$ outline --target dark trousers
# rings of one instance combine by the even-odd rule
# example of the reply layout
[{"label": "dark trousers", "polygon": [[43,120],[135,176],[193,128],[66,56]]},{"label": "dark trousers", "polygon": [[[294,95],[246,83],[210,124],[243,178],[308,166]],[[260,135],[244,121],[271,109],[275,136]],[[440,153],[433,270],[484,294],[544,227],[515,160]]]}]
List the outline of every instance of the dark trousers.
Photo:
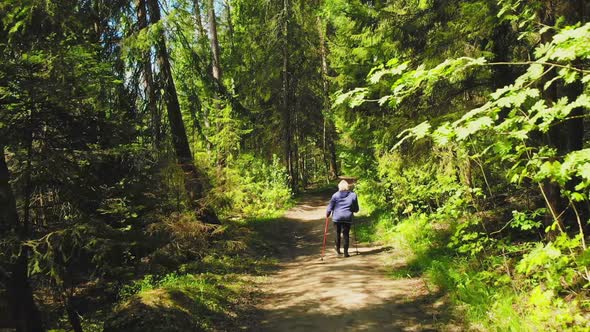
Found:
[{"label": "dark trousers", "polygon": [[336,247],[338,251],[340,250],[341,242],[341,234],[343,235],[344,245],[344,252],[346,253],[348,252],[349,244],[349,236],[351,225],[350,223],[339,222],[335,222],[336,236],[335,241],[336,239]]}]

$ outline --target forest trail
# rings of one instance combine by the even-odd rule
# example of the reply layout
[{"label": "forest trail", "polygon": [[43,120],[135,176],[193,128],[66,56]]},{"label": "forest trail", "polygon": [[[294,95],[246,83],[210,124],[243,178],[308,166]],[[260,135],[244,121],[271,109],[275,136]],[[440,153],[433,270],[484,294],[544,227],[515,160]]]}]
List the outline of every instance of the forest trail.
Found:
[{"label": "forest trail", "polygon": [[320,257],[323,235],[325,208],[330,196],[326,194],[315,194],[300,201],[298,205],[286,212],[284,219],[267,230],[278,248],[280,262],[278,270],[261,285],[263,295],[258,308],[261,316],[254,330],[271,331],[432,331],[447,330],[441,310],[445,307],[441,298],[430,294],[423,280],[419,278],[395,279],[388,277],[384,261],[395,259],[394,266],[404,266],[404,257],[395,258],[391,248],[359,244],[358,250],[360,254],[356,256],[351,229],[351,258],[336,255],[333,244],[333,228],[330,229],[325,258],[321,262]]}]

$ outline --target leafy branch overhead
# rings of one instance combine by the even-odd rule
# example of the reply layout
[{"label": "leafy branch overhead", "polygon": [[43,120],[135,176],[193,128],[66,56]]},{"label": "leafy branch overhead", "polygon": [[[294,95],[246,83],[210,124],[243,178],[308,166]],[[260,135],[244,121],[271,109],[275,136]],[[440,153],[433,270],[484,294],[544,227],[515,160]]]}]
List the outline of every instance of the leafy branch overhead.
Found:
[{"label": "leafy branch overhead", "polygon": [[[475,312],[483,307],[488,314],[477,313],[477,319],[487,321],[490,329],[512,330],[514,326],[496,322],[498,317],[510,312],[520,325],[534,329],[543,326],[568,330],[585,319],[577,302],[563,301],[564,294],[583,294],[590,283],[590,274],[587,267],[589,219],[587,208],[590,185],[590,163],[586,124],[590,108],[589,88],[590,26],[583,14],[582,2],[560,3],[552,1],[554,12],[543,3],[506,0],[497,2],[495,28],[491,36],[485,34],[486,20],[477,21],[478,26],[467,24],[474,14],[468,11],[468,3],[446,4],[457,13],[450,21],[437,21],[436,10],[424,9],[424,21],[447,30],[427,29],[423,39],[416,33],[421,27],[421,21],[405,22],[400,14],[393,23],[381,24],[404,41],[389,60],[380,59],[377,65],[365,70],[365,76],[333,95],[333,110],[344,113],[343,126],[353,123],[350,118],[369,121],[364,131],[353,125],[344,134],[365,133],[358,142],[373,142],[368,148],[356,147],[357,153],[374,158],[379,172],[373,172],[368,164],[350,163],[367,178],[363,194],[371,196],[375,211],[381,216],[382,233],[389,231],[387,221],[397,225],[391,230],[418,255],[418,263],[446,287],[453,289],[458,303],[467,304]],[[509,295],[510,308],[492,302]],[[452,253],[430,258],[437,250],[448,250]],[[484,12],[488,9],[482,0],[477,10]],[[446,266],[449,255],[458,255]],[[445,43],[435,44],[445,36]],[[395,211],[392,215],[381,211]]]}]

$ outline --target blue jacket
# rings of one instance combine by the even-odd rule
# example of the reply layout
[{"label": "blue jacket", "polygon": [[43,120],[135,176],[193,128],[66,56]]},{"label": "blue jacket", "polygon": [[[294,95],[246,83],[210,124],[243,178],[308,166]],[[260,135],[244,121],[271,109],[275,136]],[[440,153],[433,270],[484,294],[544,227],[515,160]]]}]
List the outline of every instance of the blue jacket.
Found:
[{"label": "blue jacket", "polygon": [[333,222],[339,222],[352,223],[353,212],[359,212],[359,208],[357,196],[355,193],[348,191],[338,191],[333,195],[327,208],[327,213],[325,214],[329,217],[332,213],[332,218]]}]

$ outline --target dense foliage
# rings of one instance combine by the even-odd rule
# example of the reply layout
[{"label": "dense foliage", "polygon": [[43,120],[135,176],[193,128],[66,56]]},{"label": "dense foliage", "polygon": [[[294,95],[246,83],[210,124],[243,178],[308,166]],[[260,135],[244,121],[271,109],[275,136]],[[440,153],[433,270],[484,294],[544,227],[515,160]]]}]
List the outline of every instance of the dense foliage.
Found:
[{"label": "dense foliage", "polygon": [[[415,253],[407,274],[423,273],[450,296],[474,328],[508,330],[579,329],[589,318],[590,252],[587,247],[589,227],[590,149],[588,145],[590,6],[586,1],[439,0],[189,0],[83,0],[2,0],[0,10],[0,324],[23,331],[69,328],[78,331],[124,326],[145,300],[183,289],[211,316],[201,319],[197,310],[177,319],[180,323],[200,321],[200,329],[215,329],[216,319],[225,319],[236,292],[215,293],[215,284],[241,284],[232,276],[242,254],[256,269],[249,229],[242,221],[276,215],[289,205],[293,195],[311,185],[323,184],[343,172],[360,178],[358,189],[364,210],[376,221],[371,227],[375,238],[400,242]],[[100,313],[117,302],[119,310],[110,318]],[[169,317],[178,303],[164,300]]]},{"label": "dense foliage", "polygon": [[[305,147],[298,153],[303,164],[296,180],[287,173],[280,144],[269,144],[277,139],[272,123],[261,123],[263,118],[280,118],[279,108],[269,99],[279,99],[281,91],[273,88],[281,72],[263,74],[265,84],[246,84],[256,72],[241,68],[250,46],[242,40],[262,31],[245,23],[251,19],[265,20],[246,14],[254,4],[245,2],[226,4],[190,2],[160,3],[156,1],[30,1],[3,1],[0,5],[0,138],[1,158],[0,281],[2,309],[1,325],[27,331],[68,326],[77,331],[94,328],[94,315],[118,300],[119,288],[143,276],[173,273],[181,263],[197,261],[222,249],[214,249],[234,225],[219,225],[217,219],[272,216],[290,204],[292,192],[305,183],[327,176],[321,150],[310,143],[322,137],[298,131],[297,141]],[[272,68],[264,52],[252,60],[261,67]],[[230,247],[241,248],[235,236],[223,240]],[[205,33],[213,28],[212,20],[219,24],[219,37]],[[224,68],[223,75],[213,76],[212,65]],[[212,49],[221,47],[221,59],[214,59]],[[313,126],[322,126],[322,115],[318,112]],[[301,98],[302,107],[312,107]],[[90,296],[100,291],[103,297]],[[281,11],[269,4],[269,10]],[[292,22],[294,28],[304,24]]]},{"label": "dense foliage", "polygon": [[[349,69],[339,72],[343,90],[335,96],[339,116],[357,126],[343,128],[348,150],[349,168],[364,176],[359,190],[381,221],[376,227],[391,240],[399,240],[414,252],[415,258],[409,272],[425,272],[436,285],[450,292],[456,306],[467,312],[474,327],[504,330],[584,330],[588,317],[588,233],[589,229],[588,198],[589,170],[588,145],[585,124],[589,107],[588,90],[590,25],[586,23],[588,6],[585,2],[451,1],[446,3],[422,2],[411,11],[399,12],[398,2],[375,5],[376,12],[366,11],[378,23],[371,25],[353,16],[343,23],[337,15],[338,32],[347,37],[351,29],[361,35],[373,30],[394,33],[393,41],[407,41],[394,46],[386,35],[379,40],[364,38],[349,41],[359,50],[356,56],[384,57],[363,69],[361,78],[351,77]],[[391,50],[388,55],[370,54],[376,50]],[[402,19],[388,20],[382,17],[390,14]]]}]

